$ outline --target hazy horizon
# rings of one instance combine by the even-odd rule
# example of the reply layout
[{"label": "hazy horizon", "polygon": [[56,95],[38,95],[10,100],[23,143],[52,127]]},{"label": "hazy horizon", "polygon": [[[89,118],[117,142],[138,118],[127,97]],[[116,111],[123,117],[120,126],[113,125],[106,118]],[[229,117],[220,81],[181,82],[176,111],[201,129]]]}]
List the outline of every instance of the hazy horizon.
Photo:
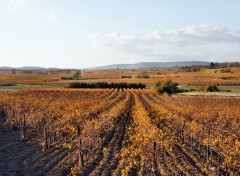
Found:
[{"label": "hazy horizon", "polygon": [[110,63],[103,65],[100,64],[100,65],[85,67],[67,67],[59,66],[61,67],[53,66],[49,66],[51,67],[46,66],[34,65],[26,65],[14,66],[4,65],[0,65],[0,67],[9,67],[14,68],[31,67],[35,67],[50,68],[67,69],[85,69],[99,67],[105,66],[118,65],[128,65],[142,63],[149,63],[160,62],[164,63],[175,62],[207,62],[212,63],[210,62],[217,63],[231,62],[229,63],[238,62],[240,61],[222,61],[218,62],[220,61],[204,60],[182,60],[177,61],[144,61],[140,62],[126,63]]},{"label": "hazy horizon", "polygon": [[240,61],[240,26],[237,21],[240,17],[239,6],[240,8],[240,1],[234,0],[221,2],[217,0],[207,1],[198,0],[194,1],[189,1],[185,0],[181,1],[174,0],[166,1],[161,0],[157,1],[137,0],[130,1],[124,0],[120,2],[106,0],[100,1],[94,0],[84,1],[72,0],[71,3],[68,1],[50,0],[1,0],[0,5],[0,66],[20,67],[25,66],[29,66],[67,68],[85,68],[116,64],[129,64],[141,62],[164,62],[187,61],[230,62]]},{"label": "hazy horizon", "polygon": [[[56,66],[51,67],[47,67],[35,65],[25,65],[16,67],[12,67],[7,65],[0,65],[0,68],[9,67],[15,69],[19,69],[17,68],[21,69],[26,67],[27,69],[32,68],[37,68],[52,69],[56,68],[57,69],[93,69],[101,67],[115,66],[117,65],[121,66],[119,65],[132,65],[144,63],[144,64],[149,63],[167,63],[165,64],[172,63],[181,63],[181,64],[187,62],[185,63],[190,62],[190,63],[192,62],[196,62],[198,64],[206,62],[206,63],[210,63],[213,61],[205,61],[201,60],[193,61],[195,60],[191,60],[187,61],[173,61],[153,62],[149,61],[145,62],[127,63],[120,63],[110,64],[112,63],[105,65],[100,65],[92,67],[81,67],[83,68],[75,67],[54,67]],[[225,63],[229,61],[224,61],[222,62],[212,62],[215,63]],[[234,61],[233,62],[229,62],[229,63],[233,63]],[[194,65],[193,63],[192,65]],[[178,65],[180,66],[182,65]]]}]

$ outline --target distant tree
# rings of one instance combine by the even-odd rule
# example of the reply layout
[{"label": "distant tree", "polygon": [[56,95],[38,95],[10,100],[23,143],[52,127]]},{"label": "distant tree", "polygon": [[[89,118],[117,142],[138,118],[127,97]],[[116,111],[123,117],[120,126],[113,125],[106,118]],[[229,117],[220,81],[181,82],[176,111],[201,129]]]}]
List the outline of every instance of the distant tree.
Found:
[{"label": "distant tree", "polygon": [[187,72],[196,72],[200,71],[203,67],[202,65],[193,65],[191,66],[184,66],[179,68],[180,71]]},{"label": "distant tree", "polygon": [[16,70],[14,68],[13,70],[12,68],[11,73],[15,75],[16,74]]},{"label": "distant tree", "polygon": [[214,69],[218,68],[219,64],[217,63],[215,63],[211,62],[209,66],[209,69]]},{"label": "distant tree", "polygon": [[70,72],[70,69],[66,69],[66,74],[70,74],[71,70]]},{"label": "distant tree", "polygon": [[79,70],[74,70],[73,77],[75,79],[79,79],[81,76],[81,71]]}]

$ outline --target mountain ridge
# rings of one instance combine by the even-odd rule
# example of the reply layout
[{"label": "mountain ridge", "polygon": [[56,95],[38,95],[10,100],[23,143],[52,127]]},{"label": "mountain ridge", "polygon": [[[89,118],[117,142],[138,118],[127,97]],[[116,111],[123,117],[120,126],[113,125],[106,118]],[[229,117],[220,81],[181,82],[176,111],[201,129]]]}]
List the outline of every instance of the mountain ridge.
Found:
[{"label": "mountain ridge", "polygon": [[165,68],[180,67],[184,66],[199,65],[209,65],[210,63],[211,62],[203,61],[181,61],[177,62],[142,62],[131,64],[114,64],[102,66],[94,67],[86,69],[89,70],[95,70],[112,69],[128,69],[145,68]]},{"label": "mountain ridge", "polygon": [[[180,67],[184,66],[201,65],[208,65],[212,62],[202,61],[179,61],[177,62],[141,62],[130,64],[114,64],[101,66],[93,67],[86,68],[86,70],[95,70],[112,69],[128,69],[147,68],[165,68]],[[20,70],[59,70],[62,68],[54,68],[50,67],[48,68],[44,67],[32,66],[14,67],[4,66],[0,66],[0,70],[9,70],[13,69]],[[69,68],[72,69],[76,69],[74,68]]]}]

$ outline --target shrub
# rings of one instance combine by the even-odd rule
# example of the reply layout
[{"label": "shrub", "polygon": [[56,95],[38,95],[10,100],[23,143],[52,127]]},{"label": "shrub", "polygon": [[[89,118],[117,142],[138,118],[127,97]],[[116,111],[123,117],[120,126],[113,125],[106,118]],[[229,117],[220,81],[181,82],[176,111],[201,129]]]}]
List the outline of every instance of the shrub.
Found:
[{"label": "shrub", "polygon": [[132,78],[132,76],[124,75],[122,76],[120,77],[122,78]]},{"label": "shrub", "polygon": [[150,76],[145,72],[143,72],[139,74],[135,77],[138,78],[150,78]]},{"label": "shrub", "polygon": [[74,80],[74,78],[72,77],[61,77],[62,80]]},{"label": "shrub", "polygon": [[163,93],[171,94],[178,93],[179,91],[178,86],[177,88],[178,84],[178,83],[173,82],[169,80],[170,81],[161,81],[157,82],[154,86],[154,91],[155,89],[158,93],[162,94]]},{"label": "shrub", "polygon": [[16,84],[12,83],[4,83],[0,84],[0,86],[16,86]]},{"label": "shrub", "polygon": [[233,73],[230,68],[225,68],[227,69],[222,69],[221,68],[220,73]]},{"label": "shrub", "polygon": [[215,85],[208,85],[204,87],[203,86],[203,91],[208,92],[218,92],[219,90],[217,86]]}]

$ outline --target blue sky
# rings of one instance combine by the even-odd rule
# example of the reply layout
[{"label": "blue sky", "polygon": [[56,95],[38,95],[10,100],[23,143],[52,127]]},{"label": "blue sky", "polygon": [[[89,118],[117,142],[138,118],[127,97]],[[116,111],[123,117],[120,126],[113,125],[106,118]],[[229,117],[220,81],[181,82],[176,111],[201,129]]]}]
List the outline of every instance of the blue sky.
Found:
[{"label": "blue sky", "polygon": [[109,64],[160,61],[172,61],[193,60],[216,61],[240,61],[240,23],[238,22],[240,18],[240,0],[234,0],[135,0],[58,0],[0,0],[0,66],[11,66],[16,67],[29,65],[36,66],[68,68],[84,68]]}]

